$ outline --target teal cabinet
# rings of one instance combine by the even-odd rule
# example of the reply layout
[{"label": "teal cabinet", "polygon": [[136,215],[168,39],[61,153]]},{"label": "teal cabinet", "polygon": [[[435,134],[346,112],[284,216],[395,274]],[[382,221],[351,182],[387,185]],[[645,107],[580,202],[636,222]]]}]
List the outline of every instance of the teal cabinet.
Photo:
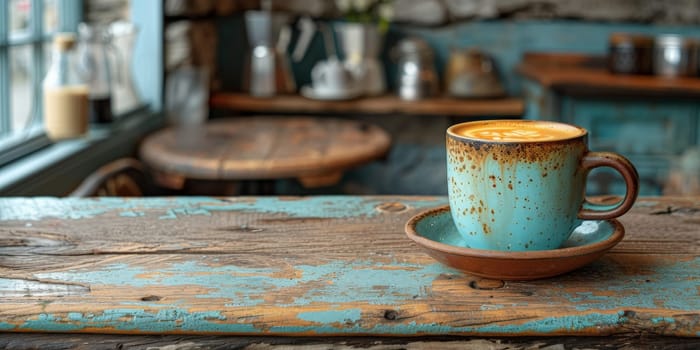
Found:
[{"label": "teal cabinet", "polygon": [[[582,126],[590,131],[589,144],[592,150],[617,152],[629,158],[636,166],[640,174],[642,194],[649,195],[660,194],[671,167],[672,161],[686,149],[696,144],[698,105],[694,102],[663,100],[650,101],[633,99],[623,100],[587,98],[565,96],[562,102],[562,121]],[[592,191],[603,193],[609,191],[615,193],[624,192],[623,183],[619,180],[610,182],[610,188],[603,188],[604,181],[611,178],[610,171],[592,173]]]},{"label": "teal cabinet", "polygon": [[[581,94],[565,89],[558,90],[546,88],[532,80],[526,80],[523,85],[526,102],[526,118],[554,120],[581,126],[589,130],[589,146],[592,151],[608,151],[620,153],[630,159],[640,172],[641,195],[658,195],[662,193],[663,187],[676,159],[687,149],[698,144],[700,99],[646,96],[599,94],[588,92]],[[625,190],[623,180],[612,169],[595,169],[589,177],[588,193],[592,195],[597,194],[623,194]]]},{"label": "teal cabinet", "polygon": [[652,102],[632,100],[628,101],[587,99],[583,98],[564,98],[561,120],[582,126],[590,131],[589,144],[592,149],[614,150],[628,156],[669,156],[677,154],[695,142],[695,131],[697,116],[697,107],[696,103],[660,101]]}]

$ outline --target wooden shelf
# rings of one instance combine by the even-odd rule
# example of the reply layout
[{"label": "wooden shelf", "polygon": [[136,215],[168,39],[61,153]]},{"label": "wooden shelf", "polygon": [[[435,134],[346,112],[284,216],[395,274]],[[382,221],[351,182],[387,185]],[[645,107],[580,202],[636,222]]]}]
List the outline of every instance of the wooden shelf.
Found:
[{"label": "wooden shelf", "polygon": [[393,95],[387,95],[347,101],[321,101],[308,99],[297,95],[283,95],[272,98],[258,98],[242,93],[215,93],[210,100],[210,106],[214,108],[251,112],[286,113],[309,113],[384,114],[431,115],[464,116],[468,117],[489,116],[521,116],[524,112],[524,101],[519,98],[477,99],[457,99],[440,97],[416,101],[404,101]]},{"label": "wooden shelf", "polygon": [[618,95],[696,97],[700,97],[700,77],[688,77],[670,78],[646,75],[631,75],[613,74],[609,72],[605,64],[605,56],[589,56],[577,54],[539,53],[532,54],[526,54],[523,60],[517,67],[517,72],[524,76],[537,82],[548,88],[599,94],[604,93]]}]

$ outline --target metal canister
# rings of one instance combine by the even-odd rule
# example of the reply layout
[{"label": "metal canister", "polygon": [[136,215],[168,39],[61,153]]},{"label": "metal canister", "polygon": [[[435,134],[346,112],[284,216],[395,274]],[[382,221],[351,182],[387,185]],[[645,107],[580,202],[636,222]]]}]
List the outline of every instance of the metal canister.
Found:
[{"label": "metal canister", "polygon": [[415,100],[435,95],[438,92],[439,86],[438,76],[435,70],[434,61],[434,55],[432,50],[428,43],[419,38],[407,38],[400,41],[393,49],[392,55],[398,62],[397,86],[399,98],[406,100]]},{"label": "metal canister", "polygon": [[690,76],[696,75],[698,70],[698,49],[699,45],[697,40],[673,34],[659,36],[655,39],[654,50],[654,63],[653,67],[654,74],[667,77]]},{"label": "metal canister", "polygon": [[617,74],[651,74],[652,70],[654,39],[650,36],[640,34],[620,33],[614,33],[609,36],[608,57],[608,67],[611,72]]}]

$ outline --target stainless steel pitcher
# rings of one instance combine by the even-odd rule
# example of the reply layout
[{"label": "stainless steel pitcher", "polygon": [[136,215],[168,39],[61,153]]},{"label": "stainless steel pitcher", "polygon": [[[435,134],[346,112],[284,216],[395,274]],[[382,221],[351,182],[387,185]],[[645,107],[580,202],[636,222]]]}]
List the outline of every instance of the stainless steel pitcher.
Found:
[{"label": "stainless steel pitcher", "polygon": [[245,15],[246,30],[250,51],[244,76],[244,86],[252,96],[269,97],[281,93],[290,93],[295,91],[296,86],[286,54],[286,50],[290,35],[288,24],[290,19],[288,15],[267,11],[247,11]]}]

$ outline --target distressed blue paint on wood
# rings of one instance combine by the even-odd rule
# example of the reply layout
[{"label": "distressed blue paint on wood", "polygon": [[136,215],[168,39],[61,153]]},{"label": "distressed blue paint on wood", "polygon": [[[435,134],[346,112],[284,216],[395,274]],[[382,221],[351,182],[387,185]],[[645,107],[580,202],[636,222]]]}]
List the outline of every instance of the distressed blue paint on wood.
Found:
[{"label": "distressed blue paint on wood", "polygon": [[28,320],[18,327],[18,329],[40,329],[52,332],[63,332],[79,330],[86,327],[74,321],[63,320],[60,316],[49,314],[40,314],[36,320]]},{"label": "distressed blue paint on wood", "polygon": [[392,334],[396,335],[435,334],[460,334],[467,333],[490,334],[545,334],[570,330],[581,330],[598,327],[608,327],[623,324],[628,320],[619,313],[605,314],[597,313],[592,313],[573,316],[544,318],[533,321],[528,321],[514,325],[502,325],[498,324],[463,326],[451,326],[437,323],[419,324],[414,321],[407,323],[395,323],[379,324],[369,329],[363,329],[361,325],[346,326],[341,328],[332,324],[305,326],[276,326],[270,328],[270,333],[278,333],[282,334],[312,332],[319,334],[336,334],[341,333],[358,334]]},{"label": "distressed blue paint on wood", "polygon": [[119,215],[123,217],[135,217],[144,216],[144,214],[143,212],[125,211],[123,213],[122,211]]},{"label": "distressed blue paint on wood", "polygon": [[675,321],[673,318],[669,317],[655,317],[651,319],[652,322],[656,324],[662,323],[666,323],[670,324],[671,323],[675,323]]},{"label": "distressed blue paint on wood", "polygon": [[325,311],[303,312],[298,314],[298,318],[302,320],[323,324],[345,323],[350,322],[358,322],[361,318],[361,309],[348,309],[346,310],[331,310]]},{"label": "distressed blue paint on wood", "polygon": [[197,312],[190,312],[180,309],[165,309],[154,312],[149,312],[142,309],[115,309],[107,310],[102,315],[84,315],[76,312],[70,313],[64,317],[48,314],[40,314],[36,320],[27,320],[20,327],[10,329],[30,330],[37,329],[60,332],[65,331],[75,331],[87,328],[105,328],[123,331],[129,331],[138,330],[144,332],[158,333],[178,330],[183,331],[205,329],[209,332],[239,332],[243,333],[259,331],[251,324],[228,323],[219,323],[227,320],[218,312],[211,311]]},{"label": "distressed blue paint on wood", "polygon": [[[383,202],[369,201],[363,197],[335,196],[315,196],[313,197],[306,197],[300,200],[283,200],[273,197],[260,197],[254,202],[239,202],[228,205],[216,206],[206,206],[203,208],[213,211],[252,211],[258,213],[281,213],[293,217],[345,218],[358,216],[371,217],[380,213],[374,208]],[[437,199],[425,201],[403,200],[400,202],[411,207],[425,208],[440,205],[445,202],[445,198],[437,198]]]},{"label": "distressed blue paint on wood", "polygon": [[[210,287],[210,291],[201,298],[230,298],[232,306],[254,306],[264,302],[257,297],[272,289],[285,289],[312,282],[322,282],[315,290],[296,297],[294,302],[283,306],[301,306],[319,302],[332,304],[353,301],[366,301],[371,304],[394,305],[414,296],[426,295],[425,288],[442,274],[456,272],[438,263],[426,265],[392,262],[389,270],[374,262],[358,261],[352,262],[336,261],[315,266],[303,265],[294,267],[302,271],[301,278],[273,277],[284,267],[256,269],[230,265],[214,267],[189,261],[170,265],[156,272],[151,271],[148,279],[138,277],[150,272],[146,268],[121,264],[108,265],[101,269],[75,270],[37,274],[38,278],[75,282],[122,286],[145,287],[150,285],[181,286],[193,285]],[[581,311],[596,309],[606,310],[622,307],[634,307],[655,308],[661,304],[664,308],[682,310],[700,310],[700,298],[696,298],[698,285],[693,272],[700,271],[700,257],[690,261],[678,262],[672,265],[655,267],[637,281],[619,280],[610,280],[602,291],[613,291],[613,295],[595,297],[594,292],[582,292],[575,295],[566,294],[566,285],[560,284],[544,291],[572,302]],[[598,266],[603,271],[615,275],[610,268]],[[631,290],[629,285],[634,285],[635,289]]]},{"label": "distressed blue paint on wood", "polygon": [[[221,199],[208,197],[146,198],[125,199],[121,198],[78,199],[74,198],[39,198],[35,199],[19,198],[3,198],[4,205],[0,214],[0,220],[20,220],[35,221],[49,218],[77,220],[98,217],[104,215],[114,215],[111,211],[118,211],[121,217],[142,217],[146,215],[156,215],[161,219],[173,219],[190,216],[208,216],[215,212],[235,211],[278,214],[293,217],[339,218],[363,216],[374,216],[380,213],[375,208],[381,201],[351,196],[317,196],[313,197],[294,197],[284,198],[270,197]],[[409,207],[426,208],[446,204],[446,198],[438,197],[430,200],[406,200],[401,202]]]},{"label": "distressed blue paint on wood", "polygon": [[[209,290],[198,298],[224,298],[230,300],[227,306],[236,307],[247,307],[259,305],[264,302],[262,296],[274,290],[290,290],[303,284],[318,282],[319,286],[300,295],[289,292],[294,298],[292,303],[280,303],[281,306],[301,306],[316,303],[342,303],[352,301],[383,305],[394,305],[417,296],[425,296],[426,290],[436,278],[445,273],[456,273],[456,271],[437,263],[425,265],[393,262],[389,270],[373,262],[361,261],[348,262],[336,261],[315,266],[307,265],[293,266],[302,273],[300,278],[293,279],[277,273],[281,272],[283,267],[275,268],[249,268],[232,265],[214,267],[189,261],[172,264],[157,271],[150,271],[143,267],[120,264],[108,265],[100,269],[81,269],[37,274],[37,278],[102,285],[129,286],[140,288],[151,286],[202,286]],[[141,277],[147,274],[149,279]]]},{"label": "distressed blue paint on wood", "polygon": [[[151,285],[180,286],[206,286],[209,290],[202,298],[230,298],[229,306],[254,306],[263,303],[261,296],[273,289],[291,289],[304,283],[319,282],[319,287],[302,295],[294,295],[294,302],[280,305],[287,306],[300,306],[315,303],[340,303],[354,301],[385,305],[394,305],[414,296],[424,296],[432,282],[442,274],[448,274],[456,272],[437,263],[426,265],[392,262],[389,270],[373,262],[356,261],[352,262],[336,261],[315,266],[305,265],[294,266],[303,273],[299,279],[273,276],[283,268],[249,268],[231,265],[214,267],[189,261],[170,265],[150,274],[148,279],[138,277],[150,272],[143,267],[120,264],[108,265],[101,269],[75,270],[37,274],[39,278],[74,282],[122,286],[145,287]],[[542,292],[551,296],[560,296],[573,304],[578,311],[613,309],[623,307],[655,308],[661,306],[667,309],[684,310],[700,310],[700,300],[697,296],[698,280],[690,271],[700,271],[700,257],[694,260],[656,267],[641,279],[633,282],[635,289],[630,291],[630,280],[610,280],[603,289],[571,295],[567,293],[565,285],[554,286]],[[616,275],[613,264],[609,264],[612,268],[600,267],[604,274]],[[597,292],[616,292],[612,295],[596,296]]]},{"label": "distressed blue paint on wood", "polygon": [[[338,321],[337,315],[331,316],[311,316],[314,325],[304,326],[273,326],[266,330],[249,323],[237,323],[225,322],[226,318],[217,312],[189,312],[179,309],[172,309],[149,312],[142,309],[118,309],[106,311],[102,314],[89,317],[77,313],[64,317],[48,314],[42,314],[35,320],[27,320],[21,326],[6,329],[55,331],[59,332],[76,331],[88,328],[112,329],[120,331],[137,331],[151,333],[163,333],[177,331],[196,331],[206,333],[257,333],[278,334],[311,333],[322,334],[391,334],[400,335],[423,334],[452,334],[467,333],[490,334],[548,334],[570,330],[579,331],[599,327],[609,327],[622,325],[629,321],[622,312],[608,314],[592,313],[573,316],[543,318],[518,324],[499,324],[452,326],[437,323],[419,324],[414,321],[406,323],[393,322],[385,324],[379,324],[367,330],[358,324],[349,325]],[[666,323],[672,324],[666,319],[660,319],[658,323],[661,327]],[[331,322],[317,322],[325,318]]]},{"label": "distressed blue paint on wood", "polygon": [[[455,312],[475,313],[474,318],[456,323],[435,318],[426,321],[418,312],[453,299],[454,293],[481,293],[468,288],[471,275],[457,280],[458,272],[428,260],[384,255],[378,258],[356,259],[330,255],[302,262],[275,258],[269,261],[285,261],[278,266],[249,267],[246,263],[260,261],[238,256],[224,263],[221,257],[193,254],[160,255],[156,258],[136,255],[119,264],[103,262],[101,257],[69,269],[62,264],[57,271],[31,273],[38,280],[69,282],[91,285],[84,295],[52,298],[55,303],[70,300],[68,304],[50,305],[64,312],[46,312],[52,309],[34,296],[14,297],[11,302],[26,303],[29,308],[43,307],[44,313],[30,319],[10,317],[0,322],[0,330],[45,331],[66,332],[86,330],[162,333],[171,332],[271,334],[311,333],[326,334],[546,334],[596,330],[618,332],[645,322],[656,328],[691,335],[697,333],[697,325],[692,319],[700,308],[699,285],[700,256],[686,252],[677,262],[667,256],[660,257],[652,253],[639,255],[647,259],[629,260],[630,254],[613,254],[571,276],[581,289],[572,289],[565,277],[528,284],[535,296],[508,295],[519,288],[505,288],[487,293],[504,293],[503,299],[482,299],[476,294],[470,305]],[[360,218],[372,223],[372,216],[396,214],[379,212],[376,208],[383,200],[370,198],[334,197],[279,199],[219,199],[202,197],[175,199],[40,200],[26,202],[31,208],[6,211],[24,199],[7,199],[0,202],[1,214],[21,221],[43,216],[43,207],[51,214],[43,226],[52,225],[60,208],[85,209],[72,219],[98,223],[97,216],[115,220],[141,220],[158,218],[174,208],[177,219],[239,211],[272,218],[279,208],[283,216],[346,218]],[[445,203],[444,198],[418,199],[397,199],[405,205],[422,208]],[[104,293],[113,286],[128,289],[131,294],[111,299],[105,306]],[[510,308],[525,318],[487,323],[495,313],[508,313]],[[166,293],[162,301],[137,302],[138,297],[159,289]],[[540,303],[544,300],[550,303],[542,306],[557,311],[556,316],[541,313],[527,303]],[[382,320],[379,312],[396,309],[400,316],[395,320]],[[167,299],[190,287],[203,291],[178,299]],[[284,323],[268,323],[281,312],[291,313]],[[0,278],[0,290],[12,290],[11,280]],[[78,300],[91,302],[94,309],[89,313],[78,303],[71,307]],[[124,211],[139,211],[146,215],[141,217],[120,216]],[[649,314],[635,319],[623,310]],[[304,211],[309,203],[327,210]],[[284,300],[263,300],[263,296],[284,296]],[[401,319],[403,312],[418,318]],[[634,261],[645,265],[630,265]]]},{"label": "distressed blue paint on wood", "polygon": [[[632,280],[621,280],[611,279],[607,281],[605,287],[595,291],[579,292],[574,295],[566,292],[566,286],[561,284],[556,288],[548,289],[549,294],[561,296],[576,305],[576,309],[580,311],[595,309],[605,310],[623,307],[631,308],[636,307],[653,309],[659,307],[677,310],[700,310],[700,296],[698,296],[698,271],[700,271],[700,257],[689,261],[678,262],[672,265],[650,267],[649,274],[634,276]],[[614,276],[619,275],[613,263],[604,266],[597,264],[597,274]],[[600,292],[614,292],[614,295],[599,295]],[[630,285],[634,285],[634,289],[630,289]]]}]

